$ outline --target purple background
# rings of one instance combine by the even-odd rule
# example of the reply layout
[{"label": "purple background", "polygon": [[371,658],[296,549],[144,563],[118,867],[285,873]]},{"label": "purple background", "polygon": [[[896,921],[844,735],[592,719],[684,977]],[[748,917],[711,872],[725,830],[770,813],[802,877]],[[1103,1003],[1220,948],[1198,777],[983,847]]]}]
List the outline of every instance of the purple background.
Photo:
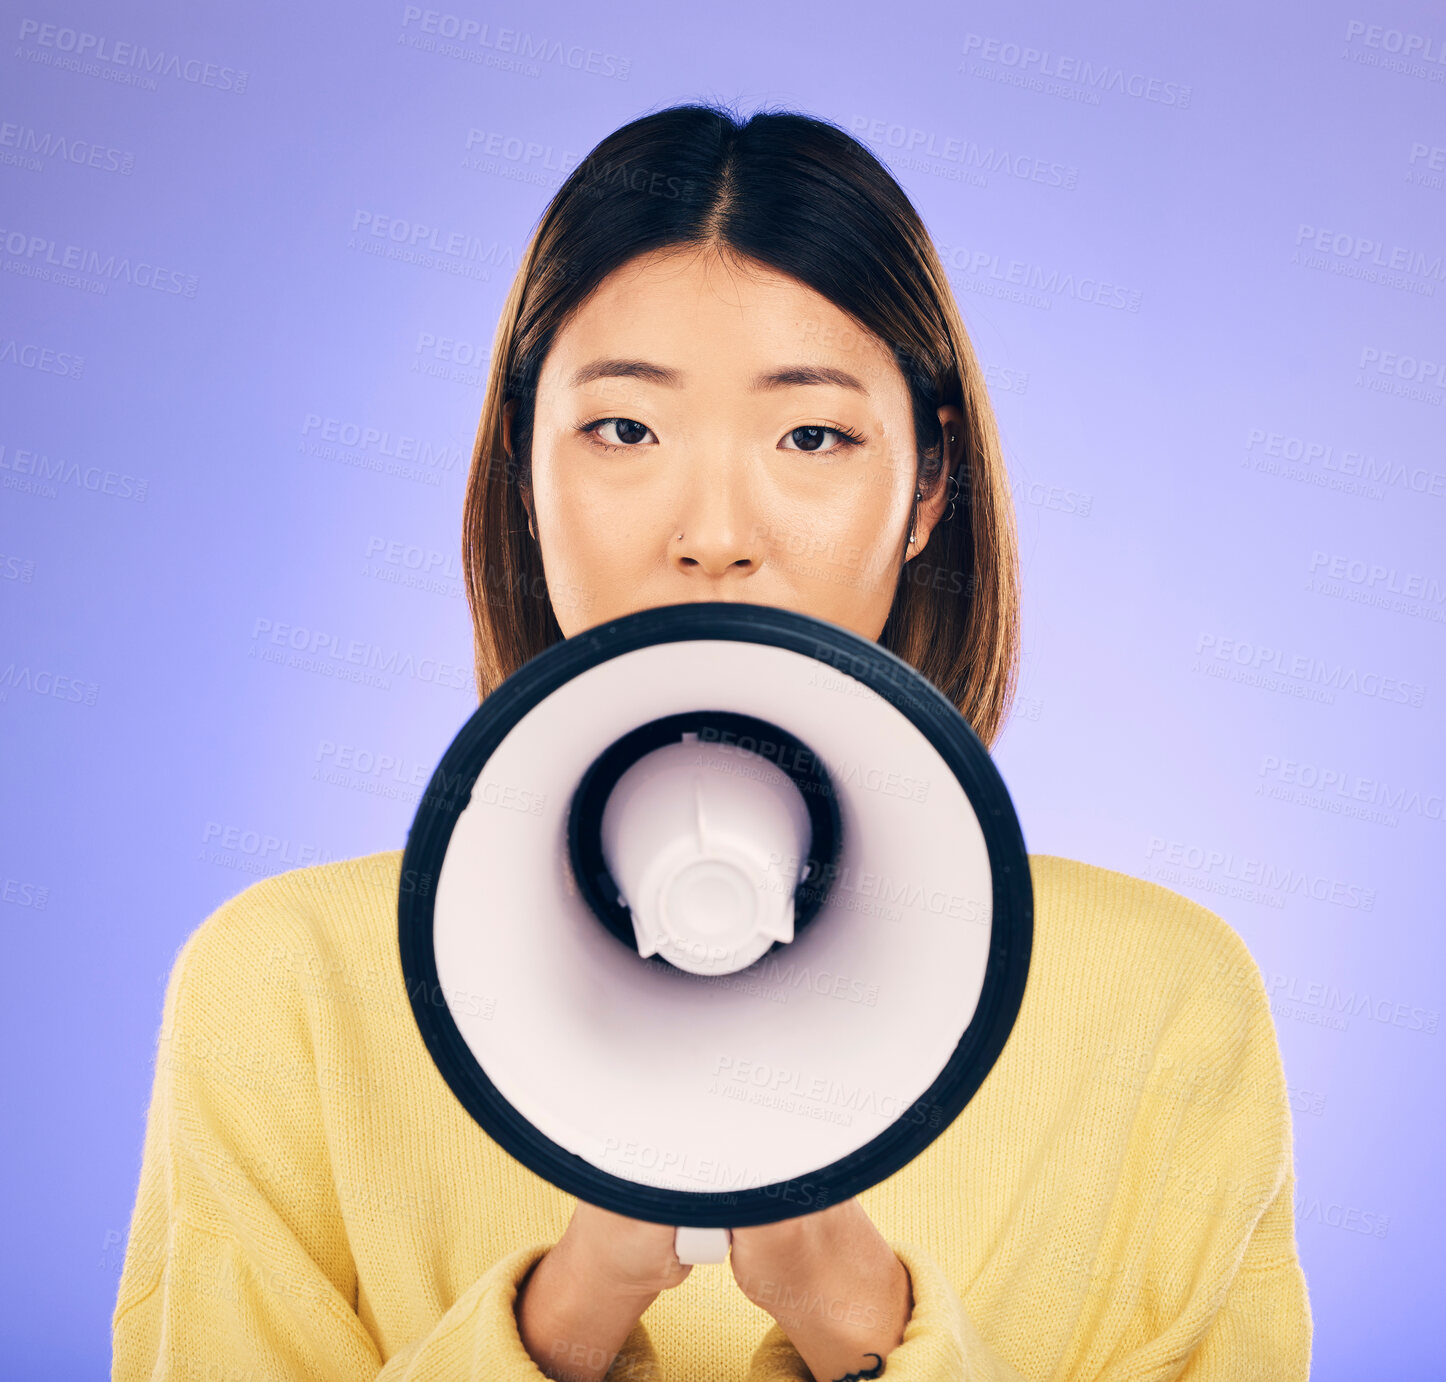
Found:
[{"label": "purple background", "polygon": [[[4,1008],[7,1072],[4,1371],[31,1378],[101,1376],[141,1148],[164,981],[178,946],[213,908],[264,873],[402,845],[420,784],[475,704],[458,553],[463,486],[495,320],[530,230],[561,175],[607,132],[648,109],[700,97],[793,107],[839,120],[892,165],[942,248],[993,391],[1018,502],[1024,573],[1024,658],[1018,710],[996,751],[1031,847],[1156,879],[1214,908],[1245,937],[1270,986],[1295,1115],[1298,1239],[1315,1309],[1317,1378],[1439,1375],[1439,1195],[1446,573],[1446,17],[1432,4],[1215,6],[1190,18],[1126,3],[1102,20],[1070,6],[856,5],[819,23],[771,3],[700,11],[685,25],[660,5],[474,7],[459,0],[431,21],[399,3],[235,8],[21,3],[0,28],[0,389],[0,711],[6,805],[0,879],[10,979]],[[440,674],[354,683],[289,665],[265,632],[285,627],[445,665]],[[442,248],[420,263],[372,228],[401,225]],[[467,20],[487,27],[456,50],[428,30]],[[118,44],[163,53],[169,69],[147,74]],[[411,445],[427,459],[397,471],[388,455]],[[473,257],[446,252],[453,233],[475,237]],[[353,425],[388,439],[348,446]]]}]

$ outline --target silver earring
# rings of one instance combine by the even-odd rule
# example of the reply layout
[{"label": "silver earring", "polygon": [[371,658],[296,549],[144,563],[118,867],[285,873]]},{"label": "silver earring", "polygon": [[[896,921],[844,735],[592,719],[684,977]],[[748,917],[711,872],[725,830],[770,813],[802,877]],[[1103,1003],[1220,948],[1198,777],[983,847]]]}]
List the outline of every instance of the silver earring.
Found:
[{"label": "silver earring", "polygon": [[911,518],[911,526],[908,538],[908,544],[912,545],[916,542],[915,534],[915,530],[917,514],[917,506],[922,494],[921,490],[916,488],[913,515]]},{"label": "silver earring", "polygon": [[955,511],[957,497],[959,490],[959,483],[957,478],[952,472],[949,477],[949,484],[953,486],[948,507],[941,518],[941,522],[947,521]]}]

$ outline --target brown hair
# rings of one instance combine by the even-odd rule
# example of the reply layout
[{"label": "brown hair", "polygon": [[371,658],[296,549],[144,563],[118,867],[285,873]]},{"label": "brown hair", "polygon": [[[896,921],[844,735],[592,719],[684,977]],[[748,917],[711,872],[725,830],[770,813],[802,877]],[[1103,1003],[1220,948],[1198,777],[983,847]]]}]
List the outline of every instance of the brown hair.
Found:
[{"label": "brown hair", "polygon": [[[641,253],[693,244],[759,262],[816,290],[891,348],[912,395],[920,488],[931,494],[942,469],[943,442],[936,410],[949,402],[961,409],[965,423],[954,514],[936,525],[923,552],[905,563],[879,644],[919,670],[955,704],[986,746],[993,745],[1010,710],[1019,659],[1018,559],[1012,499],[993,414],[979,366],[935,247],[910,201],[887,169],[853,137],[834,124],[793,112],[760,112],[745,120],[714,104],[680,104],[639,118],[604,138],[558,189],[533,231],[499,320],[464,502],[463,559],[474,627],[477,685],[482,698],[531,657],[563,638],[546,587],[539,550],[529,536],[521,491],[529,486],[533,403],[541,366],[558,331],[605,276]],[[503,409],[515,401],[508,455]]]}]

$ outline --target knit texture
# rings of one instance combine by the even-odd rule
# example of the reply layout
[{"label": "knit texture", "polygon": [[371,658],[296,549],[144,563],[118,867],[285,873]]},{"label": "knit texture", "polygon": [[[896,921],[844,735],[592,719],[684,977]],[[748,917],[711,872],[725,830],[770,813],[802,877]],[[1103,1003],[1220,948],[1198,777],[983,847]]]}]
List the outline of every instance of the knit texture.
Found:
[{"label": "knit texture", "polygon": [[[395,919],[402,851],[389,851],[264,878],[217,908],[181,946],[167,986],[137,1195],[113,1320],[113,1380],[212,1378],[249,1382],[429,1382],[543,1378],[518,1335],[514,1309],[519,1283],[564,1231],[576,1201],[521,1166],[472,1121],[435,1069],[415,1025],[399,963]],[[997,1064],[961,1116],[912,1163],[859,1198],[910,1274],[915,1309],[882,1374],[892,1382],[1305,1382],[1313,1323],[1294,1236],[1292,1123],[1277,1039],[1260,970],[1236,931],[1205,907],[1146,880],[1055,856],[1030,855],[1036,924],[1030,976],[1015,1027]],[[683,1285],[660,1294],[624,1344],[609,1375],[633,1382],[806,1382],[810,1374],[780,1326],[742,1295],[726,1263],[695,1266]]]}]

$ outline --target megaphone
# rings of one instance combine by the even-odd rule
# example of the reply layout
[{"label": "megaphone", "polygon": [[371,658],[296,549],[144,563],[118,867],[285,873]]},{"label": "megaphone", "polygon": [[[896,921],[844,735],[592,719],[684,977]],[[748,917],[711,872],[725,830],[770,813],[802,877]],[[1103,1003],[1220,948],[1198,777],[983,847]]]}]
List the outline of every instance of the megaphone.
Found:
[{"label": "megaphone", "polygon": [[627,1217],[674,1225],[680,1262],[722,1262],[733,1230],[813,1212],[859,1194],[907,1165],[948,1128],[982,1084],[1009,1036],[1026,987],[1034,903],[1024,841],[1006,786],[959,709],[907,662],[842,626],[774,606],[708,600],[645,609],[578,633],[535,656],[490,692],[441,757],[408,832],[398,904],[400,958],[419,1032],[438,1070],[468,1113],[510,1155],[561,1190]]}]

